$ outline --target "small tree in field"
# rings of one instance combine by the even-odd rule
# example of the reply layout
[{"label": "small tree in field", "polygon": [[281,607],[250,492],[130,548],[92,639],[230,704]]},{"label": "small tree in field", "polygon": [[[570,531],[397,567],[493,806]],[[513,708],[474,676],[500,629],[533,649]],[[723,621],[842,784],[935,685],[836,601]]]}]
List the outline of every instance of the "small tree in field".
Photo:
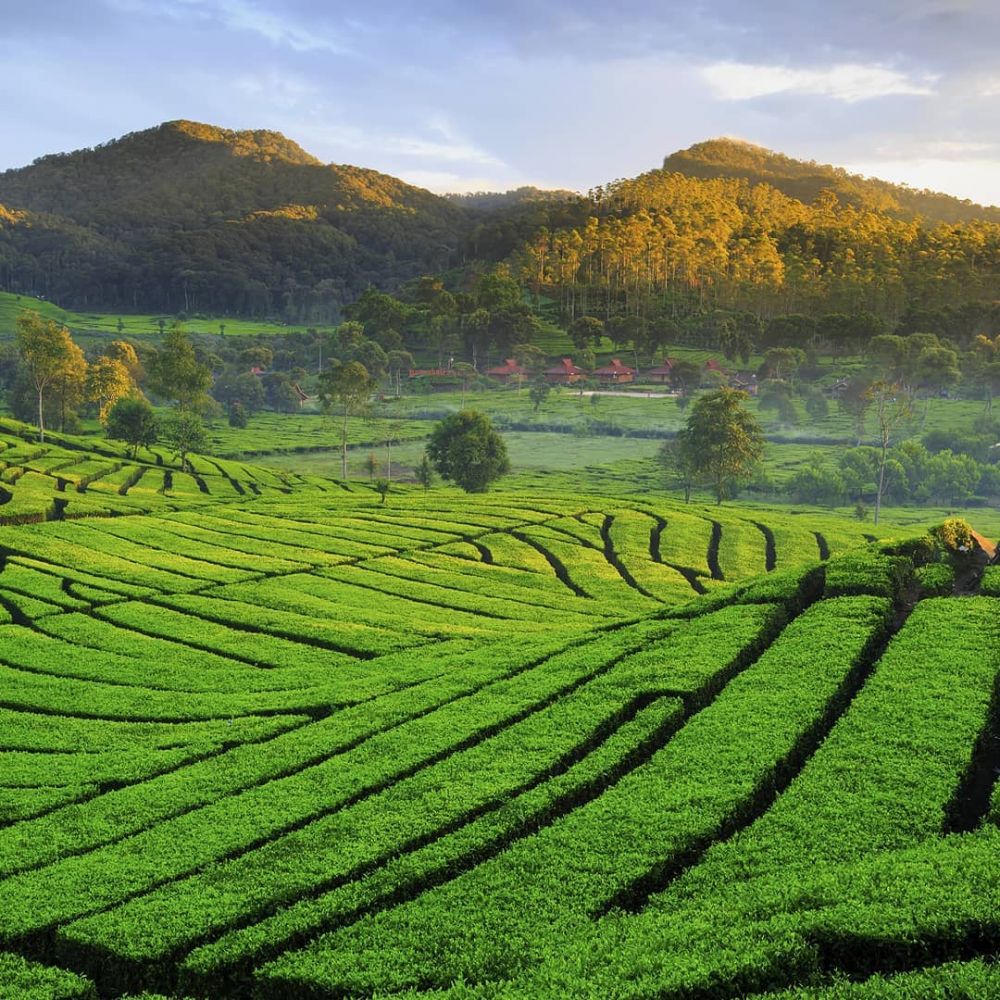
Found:
[{"label": "small tree in field", "polygon": [[453,481],[467,492],[474,493],[485,492],[491,483],[508,471],[510,466],[503,438],[494,430],[488,417],[476,411],[464,410],[438,423],[430,436],[427,452],[437,471],[446,479]]},{"label": "small tree in field", "polygon": [[106,421],[106,434],[109,439],[123,441],[130,447],[130,457],[135,460],[139,447],[148,447],[156,442],[158,434],[158,421],[151,406],[145,399],[136,397],[126,397],[117,401],[109,410]]},{"label": "small tree in field", "polygon": [[207,450],[208,439],[200,417],[192,411],[179,411],[163,424],[161,435],[164,441],[175,453],[179,459],[182,471],[188,470],[190,464],[188,458],[189,453]]},{"label": "small tree in field", "polygon": [[329,414],[339,407],[343,418],[341,428],[342,468],[342,479],[346,481],[348,477],[347,449],[349,432],[349,423],[351,416],[361,412],[367,405],[375,384],[364,365],[359,362],[350,362],[342,365],[337,365],[324,372],[319,378],[319,395],[324,412]]},{"label": "small tree in field", "polygon": [[711,483],[718,503],[722,503],[740,483],[749,481],[763,456],[764,442],[762,431],[756,419],[745,407],[748,394],[738,390],[724,388],[704,394],[693,404],[685,426],[678,434],[678,461],[694,479]]},{"label": "small tree in field", "polygon": [[415,477],[417,481],[427,491],[433,483],[434,479],[434,468],[426,452],[422,457],[421,461],[415,470]]}]

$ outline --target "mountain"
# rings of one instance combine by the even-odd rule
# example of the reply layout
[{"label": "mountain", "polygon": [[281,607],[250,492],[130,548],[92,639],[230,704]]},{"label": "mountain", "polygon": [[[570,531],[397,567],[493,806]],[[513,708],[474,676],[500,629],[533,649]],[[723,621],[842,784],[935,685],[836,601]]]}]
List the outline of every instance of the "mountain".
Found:
[{"label": "mountain", "polygon": [[667,156],[662,168],[595,188],[587,195],[525,187],[503,193],[439,196],[374,170],[322,162],[273,130],[233,131],[188,121],[172,121],[90,149],[42,157],[29,166],[0,173],[0,290],[39,296],[78,311],[218,314],[306,323],[334,322],[344,306],[372,286],[391,291],[409,279],[467,262],[509,260],[535,294],[545,290],[571,315],[597,301],[605,311],[651,312],[656,298],[672,297],[672,309],[740,308],[766,316],[777,311],[872,311],[892,322],[907,309],[1000,298],[997,280],[1000,209],[856,175],[729,139],[711,140]]},{"label": "mountain", "polygon": [[348,165],[325,165],[278,132],[232,131],[189,121],[174,121],[89,149],[43,157],[27,167],[0,173],[0,283],[6,290],[43,295],[71,308],[142,309],[169,313],[205,311],[249,315],[281,315],[300,320],[327,319],[371,283],[391,288],[407,278],[448,266],[467,228],[465,213],[447,200],[376,171]]},{"label": "mountain", "polygon": [[716,138],[671,154],[663,160],[663,170],[697,178],[743,178],[754,184],[765,183],[802,202],[811,203],[825,190],[832,190],[842,202],[859,208],[881,212],[905,219],[923,219],[929,222],[956,223],[977,219],[1000,222],[1000,207],[986,207],[942,193],[917,189],[851,173],[842,168],[810,161],[797,160],[749,142],[727,138]]}]

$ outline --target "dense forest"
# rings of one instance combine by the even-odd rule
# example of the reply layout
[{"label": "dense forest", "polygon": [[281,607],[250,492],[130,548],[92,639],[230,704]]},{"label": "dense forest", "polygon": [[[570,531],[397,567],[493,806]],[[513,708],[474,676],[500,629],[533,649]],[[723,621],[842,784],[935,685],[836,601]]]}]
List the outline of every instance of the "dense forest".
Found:
[{"label": "dense forest", "polygon": [[268,317],[302,323],[332,323],[369,287],[392,291],[419,275],[450,272],[451,291],[467,289],[480,265],[504,262],[535,302],[555,309],[566,326],[587,315],[610,325],[659,326],[658,340],[677,339],[675,328],[746,315],[759,325],[787,315],[814,320],[830,315],[875,317],[874,329],[925,330],[968,337],[992,331],[993,303],[1000,298],[1000,210],[856,176],[835,168],[798,161],[732,139],[703,143],[668,157],[663,168],[595,188],[585,196],[526,188],[504,194],[440,197],[369,169],[323,164],[277,132],[237,132],[181,121],[136,133],[94,149],[44,157],[28,167],[0,174],[0,289],[44,297],[74,309]]}]

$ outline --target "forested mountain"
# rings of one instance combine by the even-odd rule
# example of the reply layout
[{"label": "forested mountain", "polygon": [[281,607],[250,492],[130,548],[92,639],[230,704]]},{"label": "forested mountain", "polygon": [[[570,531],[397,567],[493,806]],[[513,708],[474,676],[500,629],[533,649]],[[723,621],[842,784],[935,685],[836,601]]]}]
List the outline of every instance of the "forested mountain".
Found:
[{"label": "forested mountain", "polygon": [[942,193],[917,189],[850,173],[844,169],[811,161],[797,160],[749,142],[726,138],[719,138],[700,143],[667,156],[663,163],[663,170],[700,178],[743,178],[754,184],[765,183],[798,200],[808,203],[814,201],[825,190],[833,191],[843,203],[862,209],[883,212],[906,219],[922,218],[930,222],[956,223],[976,219],[1000,222],[1000,207],[986,207]]},{"label": "forested mountain", "polygon": [[208,313],[277,318],[298,322],[330,322],[369,285],[391,291],[409,279],[475,261],[509,261],[517,278],[535,295],[555,298],[567,323],[586,313],[608,320],[662,323],[725,311],[751,313],[762,320],[788,314],[871,313],[888,324],[925,312],[1000,300],[1000,210],[865,178],[728,139],[702,143],[668,157],[663,168],[595,188],[586,195],[536,189],[442,197],[359,166],[324,165],[277,132],[236,132],[179,120],[92,149],[44,157],[28,167],[0,174],[0,289],[43,296],[76,310]]},{"label": "forested mountain", "polygon": [[204,311],[252,315],[282,314],[304,318],[331,312],[372,283],[392,287],[404,279],[448,265],[464,231],[464,213],[446,200],[384,174],[354,166],[324,165],[278,133],[262,131],[235,132],[180,120],[130,135],[97,148],[44,157],[26,168],[0,173],[0,256],[0,285],[7,290],[40,294],[71,308],[139,308],[163,312]]},{"label": "forested mountain", "polygon": [[[668,159],[664,168],[593,189],[585,202],[550,206],[548,221],[526,235],[515,253],[517,276],[534,292],[556,298],[568,318],[590,313],[607,320],[632,317],[636,322],[671,320],[717,312],[748,313],[766,321],[777,315],[872,314],[891,326],[905,317],[1000,300],[1000,222],[977,218],[964,222],[943,222],[902,210],[899,199],[905,190],[792,160],[747,145],[722,142],[705,144]],[[956,199],[911,192],[912,200],[963,205]],[[738,155],[728,160],[720,154],[727,149]],[[695,176],[698,171],[721,176]]]}]

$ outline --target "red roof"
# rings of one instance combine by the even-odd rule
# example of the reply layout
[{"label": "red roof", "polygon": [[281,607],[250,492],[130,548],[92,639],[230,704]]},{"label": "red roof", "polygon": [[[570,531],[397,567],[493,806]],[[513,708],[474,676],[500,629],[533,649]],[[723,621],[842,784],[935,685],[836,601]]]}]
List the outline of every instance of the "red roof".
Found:
[{"label": "red roof", "polygon": [[618,358],[613,358],[608,365],[595,369],[594,375],[609,375],[634,374],[635,370],[631,367],[622,364]]},{"label": "red roof", "polygon": [[521,365],[513,358],[507,358],[503,364],[486,370],[486,375],[527,375],[528,371],[525,367]]},{"label": "red roof", "polygon": [[561,375],[582,374],[584,370],[573,364],[572,358],[563,358],[560,364],[545,370],[545,374],[557,374]]},{"label": "red roof", "polygon": [[725,370],[721,364],[715,359],[714,358],[706,360],[705,367],[710,370],[720,372],[724,372]]},{"label": "red roof", "polygon": [[666,358],[661,365],[650,369],[646,374],[661,375],[659,374],[666,375],[671,374],[677,359],[670,358]]}]

